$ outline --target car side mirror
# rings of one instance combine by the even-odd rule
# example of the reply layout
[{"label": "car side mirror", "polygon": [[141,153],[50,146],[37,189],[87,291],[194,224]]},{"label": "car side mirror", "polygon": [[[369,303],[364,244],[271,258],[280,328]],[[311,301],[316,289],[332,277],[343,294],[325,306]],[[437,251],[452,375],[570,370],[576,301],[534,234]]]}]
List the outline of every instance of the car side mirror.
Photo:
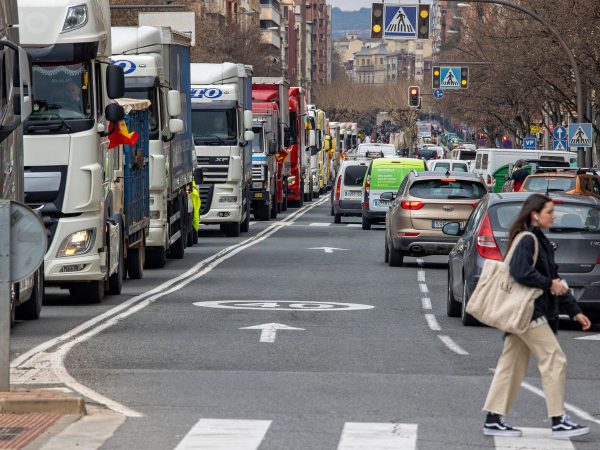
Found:
[{"label": "car side mirror", "polygon": [[396,198],[396,194],[392,192],[385,192],[380,195],[380,200],[388,201],[392,201]]},{"label": "car side mirror", "polygon": [[463,234],[463,230],[461,228],[460,223],[456,222],[452,222],[445,224],[442,229],[442,232],[447,235],[452,236],[459,236]]},{"label": "car side mirror", "polygon": [[125,85],[123,68],[120,66],[112,64],[107,66],[106,70],[106,74],[107,94],[110,99],[122,98],[125,93]]},{"label": "car side mirror", "polygon": [[203,184],[204,179],[203,175],[203,171],[202,168],[196,168],[194,171],[194,180],[196,185],[200,185]]}]

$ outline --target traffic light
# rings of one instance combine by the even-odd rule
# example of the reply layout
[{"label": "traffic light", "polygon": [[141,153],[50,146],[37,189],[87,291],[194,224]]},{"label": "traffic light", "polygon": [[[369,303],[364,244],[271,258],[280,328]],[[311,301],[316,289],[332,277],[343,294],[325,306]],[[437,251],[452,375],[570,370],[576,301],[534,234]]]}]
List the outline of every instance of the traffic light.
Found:
[{"label": "traffic light", "polygon": [[420,87],[418,86],[409,86],[408,91],[408,103],[409,107],[419,108],[420,104]]},{"label": "traffic light", "polygon": [[432,68],[432,85],[433,89],[437,89],[440,88],[441,80],[440,81],[441,72],[440,67],[436,66]]},{"label": "traffic light", "polygon": [[371,38],[379,38],[379,39],[383,37],[384,6],[383,3],[372,3],[372,17],[371,34]]},{"label": "traffic light", "polygon": [[461,88],[468,88],[469,78],[469,68],[467,67],[461,67],[461,80],[460,85],[461,83]]},{"label": "traffic light", "polygon": [[430,5],[419,5],[418,9],[417,28],[417,39],[429,39],[430,17]]}]

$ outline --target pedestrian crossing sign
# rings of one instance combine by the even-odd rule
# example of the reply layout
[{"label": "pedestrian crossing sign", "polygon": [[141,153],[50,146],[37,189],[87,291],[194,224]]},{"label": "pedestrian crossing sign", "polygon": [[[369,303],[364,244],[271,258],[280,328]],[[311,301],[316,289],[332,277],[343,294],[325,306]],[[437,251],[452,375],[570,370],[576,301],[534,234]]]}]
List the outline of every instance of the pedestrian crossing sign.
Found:
[{"label": "pedestrian crossing sign", "polygon": [[568,148],[567,140],[554,139],[553,142],[553,150],[560,151],[566,151],[568,150],[567,146]]},{"label": "pedestrian crossing sign", "polygon": [[433,67],[433,83],[434,88],[449,89],[459,89],[468,87],[468,75],[469,71],[467,67]]},{"label": "pedestrian crossing sign", "polygon": [[568,141],[569,147],[573,147],[577,148],[582,147],[592,147],[592,123],[571,123],[568,127]]},{"label": "pedestrian crossing sign", "polygon": [[393,5],[385,4],[384,23],[384,27],[383,38],[392,38],[417,39],[417,5]]}]

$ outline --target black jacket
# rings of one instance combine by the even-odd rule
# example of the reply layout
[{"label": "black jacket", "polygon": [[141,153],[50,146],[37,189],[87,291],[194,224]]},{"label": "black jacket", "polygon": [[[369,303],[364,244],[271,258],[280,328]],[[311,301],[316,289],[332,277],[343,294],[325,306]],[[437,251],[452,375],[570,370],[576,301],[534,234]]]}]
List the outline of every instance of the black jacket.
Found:
[{"label": "black jacket", "polygon": [[532,321],[544,316],[555,333],[558,329],[558,318],[559,312],[568,314],[571,318],[582,312],[575,299],[570,293],[560,296],[554,296],[550,290],[553,279],[559,278],[558,267],[555,262],[554,251],[549,241],[542,231],[536,227],[531,227],[530,231],[536,236],[539,244],[539,254],[535,267],[533,267],[534,243],[533,238],[529,236],[524,237],[516,248],[510,263],[510,275],[518,282],[527,286],[540,288],[544,290],[543,294],[535,300]]}]

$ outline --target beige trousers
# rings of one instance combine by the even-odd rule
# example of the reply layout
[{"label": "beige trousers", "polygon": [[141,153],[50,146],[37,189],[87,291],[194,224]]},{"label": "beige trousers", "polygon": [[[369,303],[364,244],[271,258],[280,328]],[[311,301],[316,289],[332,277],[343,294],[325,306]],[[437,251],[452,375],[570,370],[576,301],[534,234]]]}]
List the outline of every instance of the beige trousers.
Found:
[{"label": "beige trousers", "polygon": [[508,335],[505,339],[503,351],[498,361],[496,369],[483,410],[503,415],[509,412],[528,369],[529,358],[531,352],[535,356],[541,376],[543,389],[546,401],[548,416],[552,417],[564,414],[564,398],[566,374],[566,358],[556,337],[547,323],[527,329],[525,333],[518,335]]}]

